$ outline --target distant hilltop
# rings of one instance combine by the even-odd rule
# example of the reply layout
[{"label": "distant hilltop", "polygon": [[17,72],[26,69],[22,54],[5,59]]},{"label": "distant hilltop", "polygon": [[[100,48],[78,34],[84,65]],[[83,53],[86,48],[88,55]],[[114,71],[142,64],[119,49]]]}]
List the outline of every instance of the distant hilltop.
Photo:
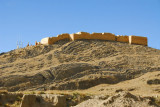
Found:
[{"label": "distant hilltop", "polygon": [[58,41],[62,40],[67,39],[71,41],[83,39],[92,40],[90,39],[105,40],[112,41],[123,42],[131,44],[145,45],[146,47],[148,44],[148,42],[147,37],[135,36],[134,35],[128,36],[119,35],[115,36],[117,35],[110,33],[92,33],[92,34],[85,32],[77,32],[79,33],[69,34],[67,33],[61,34],[56,37],[47,37],[42,39],[40,43],[40,44],[47,45],[51,45]]}]

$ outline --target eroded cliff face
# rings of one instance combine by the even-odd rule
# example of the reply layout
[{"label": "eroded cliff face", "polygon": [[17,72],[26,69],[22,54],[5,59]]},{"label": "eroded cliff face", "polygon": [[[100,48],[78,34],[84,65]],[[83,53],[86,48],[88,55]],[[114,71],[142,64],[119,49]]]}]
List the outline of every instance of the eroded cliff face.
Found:
[{"label": "eroded cliff face", "polygon": [[33,95],[29,94],[31,95],[27,94],[29,95],[24,95],[22,99],[20,107],[67,107],[66,98],[64,95],[57,95],[49,94],[35,95],[31,94]]},{"label": "eroded cliff face", "polygon": [[66,94],[68,93],[63,92],[63,94],[57,94],[42,92],[43,91],[39,92],[35,91],[36,92],[31,91],[23,92],[8,92],[4,90],[2,91],[1,89],[0,94],[0,107],[69,107],[74,106],[82,102],[91,98],[92,98],[92,95],[88,95],[75,93]]},{"label": "eroded cliff face", "polygon": [[66,97],[63,95],[46,94],[30,94],[14,93],[0,93],[0,106],[4,107],[8,106],[6,107],[65,107],[67,106],[66,101]]},{"label": "eroded cliff face", "polygon": [[134,107],[140,106],[141,107],[159,107],[156,103],[154,98],[152,97],[144,97],[136,96],[128,92],[122,91],[120,92],[118,92],[111,96],[105,95],[94,95],[85,97],[81,95],[73,95],[75,94],[69,95],[64,95],[46,94],[33,94],[7,93],[4,94],[0,93],[0,106],[5,107],[114,107],[112,106],[119,107],[123,107],[127,106]]}]

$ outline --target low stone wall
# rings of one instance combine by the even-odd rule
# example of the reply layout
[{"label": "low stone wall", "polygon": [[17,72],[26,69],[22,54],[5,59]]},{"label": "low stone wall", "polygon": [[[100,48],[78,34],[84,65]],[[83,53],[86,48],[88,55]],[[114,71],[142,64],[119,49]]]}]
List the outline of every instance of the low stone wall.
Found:
[{"label": "low stone wall", "polygon": [[129,36],[129,43],[132,44],[146,45],[147,47],[148,43],[147,37],[133,36]]},{"label": "low stone wall", "polygon": [[54,44],[56,42],[60,40],[67,39],[71,40],[71,41],[83,39],[91,39],[106,40],[112,41],[123,42],[133,44],[146,45],[146,46],[148,45],[147,38],[148,37],[132,36],[115,36],[114,34],[110,33],[92,33],[92,34],[85,32],[79,32],[77,33],[71,34],[67,34],[67,33],[59,35],[56,37],[50,37],[44,38],[41,40],[41,44],[48,45]]}]

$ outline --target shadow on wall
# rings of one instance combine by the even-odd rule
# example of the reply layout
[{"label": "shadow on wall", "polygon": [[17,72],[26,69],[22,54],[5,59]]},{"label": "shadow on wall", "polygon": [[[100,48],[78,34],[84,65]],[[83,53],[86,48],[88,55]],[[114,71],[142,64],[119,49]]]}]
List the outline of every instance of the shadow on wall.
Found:
[{"label": "shadow on wall", "polygon": [[69,34],[67,33],[59,35],[56,37],[47,37],[42,39],[40,43],[44,45],[49,45],[53,44],[58,41],[65,39],[67,39],[71,41],[85,39],[87,39],[92,40],[90,39],[105,40],[112,41],[123,42],[131,44],[145,45],[146,47],[148,44],[148,42],[147,37],[135,36],[134,35],[128,36],[123,36],[117,35],[117,36],[111,33],[92,33],[92,34],[85,32],[77,32],[79,33]]}]

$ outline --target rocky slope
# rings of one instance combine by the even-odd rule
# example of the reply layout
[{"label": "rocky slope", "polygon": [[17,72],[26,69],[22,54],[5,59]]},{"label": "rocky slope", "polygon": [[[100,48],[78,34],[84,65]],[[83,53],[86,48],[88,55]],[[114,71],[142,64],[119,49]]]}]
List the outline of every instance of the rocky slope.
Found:
[{"label": "rocky slope", "polygon": [[[58,41],[56,44],[48,46],[32,46],[21,49],[14,50],[0,55],[0,89],[4,89],[9,91],[42,90],[56,90],[54,89],[63,90],[87,89],[100,84],[115,84],[125,80],[129,80],[140,76],[148,72],[156,71],[160,70],[160,50],[154,49],[146,46],[136,45],[130,45],[127,43],[113,42],[109,41],[93,40],[85,40],[71,41],[64,40],[62,41]],[[149,82],[152,83],[152,81]]]},{"label": "rocky slope", "polygon": [[102,96],[104,97],[98,97],[93,99],[89,99],[89,100],[83,102],[76,106],[74,107],[160,107],[152,101],[154,99],[148,98],[144,98],[137,96],[135,96],[127,92],[118,92],[120,93],[116,94],[113,96],[107,97],[109,98]]},{"label": "rocky slope", "polygon": [[[0,106],[15,107],[69,107],[73,106],[80,107],[139,107],[159,107],[160,105],[160,84],[158,84],[157,79],[159,79],[160,75],[160,71],[157,71],[153,72],[149,72],[135,79],[129,80],[124,81],[117,84],[101,84],[97,86],[84,90],[72,90],[60,91],[56,90],[42,91],[32,91],[14,92],[0,91]],[[152,81],[152,85],[150,82],[148,81]]]}]

